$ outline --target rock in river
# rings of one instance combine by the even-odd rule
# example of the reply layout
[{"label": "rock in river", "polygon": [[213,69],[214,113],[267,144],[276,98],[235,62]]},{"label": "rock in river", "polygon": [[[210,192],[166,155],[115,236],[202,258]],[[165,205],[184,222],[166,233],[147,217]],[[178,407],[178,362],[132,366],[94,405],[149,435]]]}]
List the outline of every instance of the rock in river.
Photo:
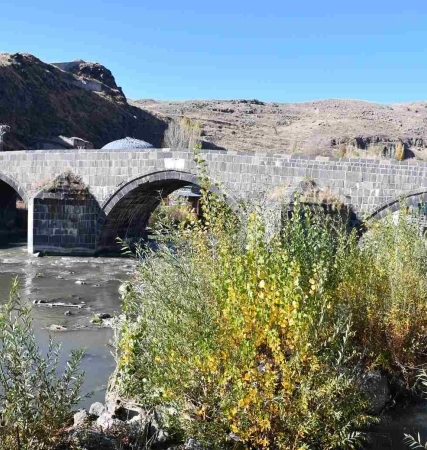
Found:
[{"label": "rock in river", "polygon": [[66,331],[67,329],[66,327],[59,325],[58,325],[53,324],[46,328],[50,331]]},{"label": "rock in river", "polygon": [[107,411],[106,407],[102,403],[98,402],[96,402],[91,405],[89,410],[89,414],[92,415],[99,417]]},{"label": "rock in river", "polygon": [[88,414],[86,410],[84,409],[82,409],[80,410],[74,414],[74,425],[75,427],[79,427],[83,426],[86,422],[88,418]]}]

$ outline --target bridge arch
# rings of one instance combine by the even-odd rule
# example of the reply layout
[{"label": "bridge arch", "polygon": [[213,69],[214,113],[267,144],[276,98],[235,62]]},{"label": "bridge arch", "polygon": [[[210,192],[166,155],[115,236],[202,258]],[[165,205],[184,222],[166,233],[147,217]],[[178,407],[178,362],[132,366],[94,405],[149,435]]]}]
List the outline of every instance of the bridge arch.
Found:
[{"label": "bridge arch", "polygon": [[10,245],[11,242],[24,241],[27,234],[28,222],[28,196],[26,191],[20,184],[20,183],[11,176],[0,171],[0,244]]},{"label": "bridge arch", "polygon": [[387,216],[390,212],[394,212],[398,211],[401,202],[405,202],[408,207],[418,207],[422,204],[427,203],[427,187],[426,187],[411,191],[407,193],[403,194],[384,203],[374,210],[365,220],[367,222],[377,219],[381,219]]},{"label": "bridge arch", "polygon": [[[162,197],[166,197],[176,190],[188,185],[200,185],[200,178],[193,173],[174,170],[167,170],[153,173],[135,178],[125,183],[102,203],[97,225],[97,247],[98,251],[117,248],[116,237],[137,239],[144,236],[148,220],[151,214],[160,203]],[[226,200],[232,210],[237,210],[238,204],[231,194],[225,193]],[[210,188],[211,191],[220,194],[224,193],[212,180]]]},{"label": "bridge arch", "polygon": [[27,193],[25,189],[21,186],[19,182],[9,175],[8,175],[4,173],[0,172],[0,180],[8,185],[16,191],[23,201],[27,206],[29,198]]}]

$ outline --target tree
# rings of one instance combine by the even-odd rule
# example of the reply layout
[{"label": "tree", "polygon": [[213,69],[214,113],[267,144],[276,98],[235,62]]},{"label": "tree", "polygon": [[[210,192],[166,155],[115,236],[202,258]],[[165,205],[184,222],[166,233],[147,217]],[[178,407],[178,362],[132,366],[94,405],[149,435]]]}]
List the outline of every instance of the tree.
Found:
[{"label": "tree", "polygon": [[195,145],[200,143],[201,131],[201,126],[199,122],[196,122],[186,117],[182,117],[180,121],[171,121],[164,135],[164,147],[174,150],[181,149],[191,149],[195,147]]},{"label": "tree", "polygon": [[395,159],[398,161],[403,161],[405,157],[405,153],[404,144],[401,142],[403,141],[398,141],[397,145],[396,146]]}]

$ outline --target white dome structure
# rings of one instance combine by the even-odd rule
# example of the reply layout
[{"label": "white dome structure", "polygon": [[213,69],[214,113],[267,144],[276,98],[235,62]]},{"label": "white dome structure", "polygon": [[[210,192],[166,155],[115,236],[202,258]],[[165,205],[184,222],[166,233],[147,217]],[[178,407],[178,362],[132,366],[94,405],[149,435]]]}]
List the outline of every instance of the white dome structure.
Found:
[{"label": "white dome structure", "polygon": [[129,149],[151,149],[155,147],[153,145],[145,141],[129,137],[127,137],[122,139],[110,142],[101,148],[104,149],[117,150],[124,149],[122,150]]}]

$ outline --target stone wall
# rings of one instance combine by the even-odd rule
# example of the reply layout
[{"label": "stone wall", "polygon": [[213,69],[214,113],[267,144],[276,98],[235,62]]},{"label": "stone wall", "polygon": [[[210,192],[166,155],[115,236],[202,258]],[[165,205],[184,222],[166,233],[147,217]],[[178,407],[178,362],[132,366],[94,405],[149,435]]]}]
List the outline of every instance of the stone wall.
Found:
[{"label": "stone wall", "polygon": [[[39,196],[43,188],[62,173],[69,172],[79,177],[88,188],[94,203],[99,208],[96,227],[96,248],[104,229],[109,228],[110,239],[116,230],[126,228],[127,232],[141,225],[150,209],[156,204],[155,197],[159,188],[165,190],[197,181],[196,175],[197,171],[191,151],[147,150],[102,150],[63,150],[4,152],[0,153],[0,178],[13,187],[28,203],[34,198],[34,220],[30,218],[29,243],[34,237],[52,233],[54,218],[40,223],[37,214],[46,214]],[[388,160],[373,160],[321,157],[313,158],[295,155],[214,151],[204,151],[213,185],[216,181],[232,203],[242,199],[273,197],[280,191],[288,198],[310,180],[320,190],[328,190],[342,202],[352,207],[359,218],[380,214],[397,207],[399,196],[409,197],[412,203],[423,200],[427,187],[427,163],[410,160],[400,162]],[[83,244],[68,237],[74,232],[65,234],[62,248],[69,249],[72,245]],[[34,241],[34,249],[41,249],[41,241]],[[73,229],[67,218],[67,226]],[[45,198],[45,207],[49,202]]]},{"label": "stone wall", "polygon": [[33,214],[32,233],[33,251],[41,251],[53,253],[76,254],[93,254],[96,248],[96,228],[100,210],[98,202],[91,195],[76,195],[72,193],[68,195],[45,193],[40,193],[33,201]]}]

